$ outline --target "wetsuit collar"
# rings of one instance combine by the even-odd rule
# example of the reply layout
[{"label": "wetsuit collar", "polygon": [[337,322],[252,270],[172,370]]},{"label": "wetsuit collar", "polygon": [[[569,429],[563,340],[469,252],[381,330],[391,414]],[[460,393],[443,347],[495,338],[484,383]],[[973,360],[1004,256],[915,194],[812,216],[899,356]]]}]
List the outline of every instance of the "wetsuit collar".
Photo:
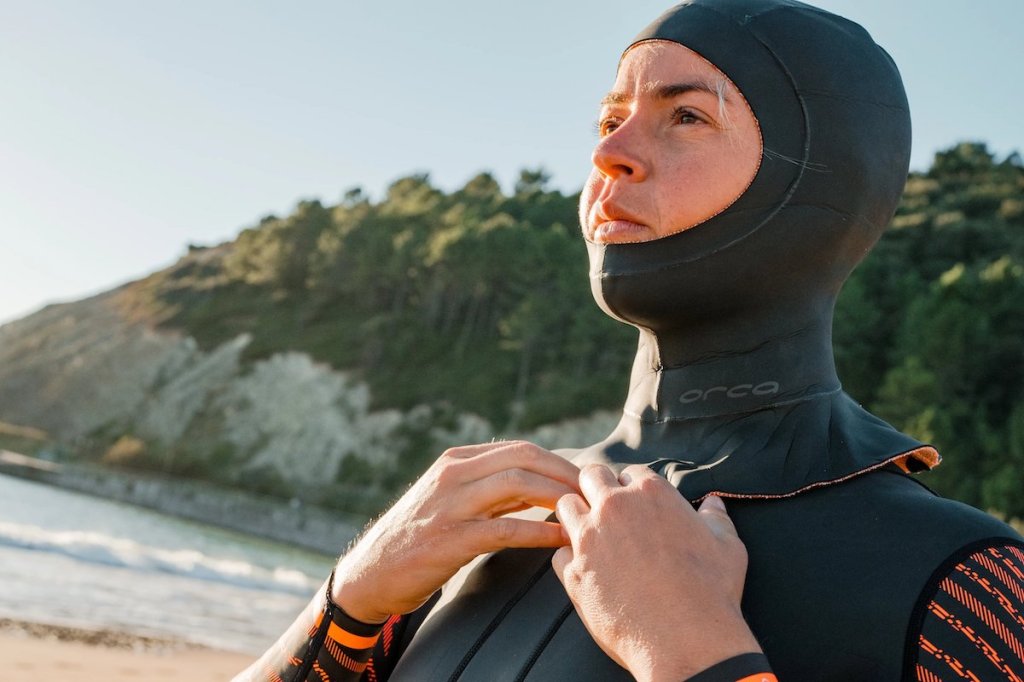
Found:
[{"label": "wetsuit collar", "polygon": [[[657,332],[641,330],[638,351],[634,362],[624,414],[642,422],[653,423],[723,416],[738,416],[758,410],[792,404],[839,392],[841,388],[835,369],[832,351],[829,314],[812,313],[770,321],[745,318],[735,321],[738,328],[732,335],[720,325],[715,334],[696,334],[688,337],[685,330]],[[744,330],[749,326],[759,326],[762,332],[756,337]]]}]

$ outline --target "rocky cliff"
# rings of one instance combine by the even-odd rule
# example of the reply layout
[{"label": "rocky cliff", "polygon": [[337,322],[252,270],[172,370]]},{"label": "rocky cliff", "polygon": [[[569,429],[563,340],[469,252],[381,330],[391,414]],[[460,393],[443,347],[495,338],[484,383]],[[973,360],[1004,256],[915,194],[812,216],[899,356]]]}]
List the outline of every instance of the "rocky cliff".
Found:
[{"label": "rocky cliff", "polygon": [[[438,415],[438,407],[424,404],[407,410],[372,410],[369,386],[293,350],[248,363],[242,356],[252,337],[246,333],[203,351],[192,337],[176,332],[158,330],[127,315],[125,288],[77,302],[52,306],[0,328],[0,421],[44,431],[49,439],[41,446],[44,456],[179,473],[296,497],[313,488],[319,497],[358,482],[385,492],[378,473],[395,471],[408,449],[428,447],[438,454],[449,446],[520,435],[550,447],[571,447],[596,441],[610,430],[616,415],[606,412],[521,434],[501,434],[489,421],[470,413]],[[374,507],[374,500],[355,506],[357,512]],[[346,480],[346,472],[352,472],[356,480]]]}]

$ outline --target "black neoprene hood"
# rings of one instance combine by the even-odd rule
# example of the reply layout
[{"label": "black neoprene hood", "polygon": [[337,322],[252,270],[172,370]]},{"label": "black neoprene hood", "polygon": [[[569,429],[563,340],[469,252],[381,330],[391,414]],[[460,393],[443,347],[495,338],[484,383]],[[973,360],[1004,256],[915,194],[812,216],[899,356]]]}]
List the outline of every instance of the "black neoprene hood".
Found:
[{"label": "black neoprene hood", "polygon": [[[895,210],[908,174],[911,120],[898,68],[863,28],[849,20],[793,0],[693,0],[673,7],[638,35],[633,44],[653,40],[670,40],[697,52],[727,75],[746,98],[760,126],[763,141],[762,162],[749,188],[726,210],[690,229],[654,241],[624,244],[588,244],[594,298],[607,313],[640,329],[640,340],[621,426],[601,445],[598,460],[676,458],[716,469],[720,480],[729,469],[746,481],[736,487],[777,492],[867,469],[921,445],[860,409],[841,389],[834,365],[831,341],[832,310],[843,282],[884,231]],[[794,480],[780,481],[766,453],[775,452],[791,465],[798,438],[816,443]],[[760,485],[738,468],[741,451],[758,460]],[[838,448],[850,456],[838,469],[826,461]],[[928,465],[938,459],[933,450],[926,458]]]},{"label": "black neoprene hood", "polygon": [[[742,308],[759,307],[782,296],[829,295],[835,291],[878,238],[893,214],[906,179],[910,147],[910,118],[901,78],[890,58],[858,24],[800,3],[783,0],[694,0],[671,9],[637,36],[636,42],[657,39],[675,41],[699,53],[724,72],[747,98],[763,132],[763,161],[751,186],[729,209],[693,229],[648,244],[590,245],[603,288],[596,291],[612,313],[652,330],[690,320],[686,308],[702,316],[710,302]],[[657,271],[658,278],[636,276]]]}]

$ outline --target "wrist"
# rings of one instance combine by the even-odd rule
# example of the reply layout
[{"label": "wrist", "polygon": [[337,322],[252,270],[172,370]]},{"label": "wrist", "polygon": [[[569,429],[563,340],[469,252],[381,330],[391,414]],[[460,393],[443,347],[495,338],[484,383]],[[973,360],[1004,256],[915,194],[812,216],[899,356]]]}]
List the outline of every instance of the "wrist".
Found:
[{"label": "wrist", "polygon": [[[731,677],[722,671],[736,667],[745,670],[750,667],[748,663],[753,660],[767,661],[762,651],[758,649],[738,650],[734,653],[727,654],[722,657],[701,657],[701,663],[691,660],[678,664],[653,665],[647,674],[633,674],[639,682],[720,682],[727,679],[746,680],[747,676],[757,673],[771,673],[767,665],[751,669],[740,676]],[[737,662],[742,663],[737,667]]]},{"label": "wrist", "polygon": [[679,639],[669,645],[658,646],[637,670],[629,669],[639,682],[682,682],[722,663],[746,655],[763,656],[763,651],[740,614],[737,621],[715,627],[709,622],[699,638],[686,638],[687,646],[678,646]]},{"label": "wrist", "polygon": [[719,682],[723,680],[735,680],[739,682],[778,682],[776,677],[772,672],[767,657],[762,653],[747,653],[729,658],[710,667],[683,681],[686,682]]},{"label": "wrist", "polygon": [[359,599],[357,590],[344,580],[338,580],[336,575],[332,573],[326,593],[326,597],[329,603],[353,620],[371,626],[381,626],[391,617],[390,613],[381,614],[369,605],[365,604]]}]

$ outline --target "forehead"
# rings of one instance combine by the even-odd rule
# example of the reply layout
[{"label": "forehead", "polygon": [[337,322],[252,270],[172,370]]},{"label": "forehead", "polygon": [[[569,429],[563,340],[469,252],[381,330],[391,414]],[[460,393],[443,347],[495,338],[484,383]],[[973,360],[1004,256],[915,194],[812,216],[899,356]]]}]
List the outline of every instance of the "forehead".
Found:
[{"label": "forehead", "polygon": [[620,60],[613,91],[636,96],[651,94],[667,84],[682,82],[706,85],[708,90],[715,92],[738,92],[737,88],[722,71],[696,52],[678,43],[665,40],[649,40],[635,44],[628,49]]}]

